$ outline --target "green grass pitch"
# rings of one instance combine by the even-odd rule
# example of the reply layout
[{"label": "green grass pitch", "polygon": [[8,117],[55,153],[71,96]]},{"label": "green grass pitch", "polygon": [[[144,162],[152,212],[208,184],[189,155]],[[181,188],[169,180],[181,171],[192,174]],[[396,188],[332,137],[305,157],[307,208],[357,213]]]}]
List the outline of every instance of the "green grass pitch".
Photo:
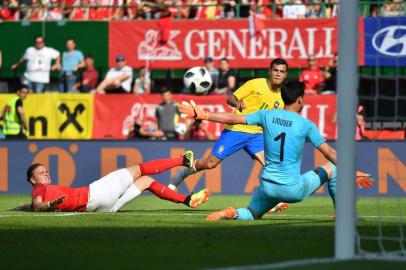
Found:
[{"label": "green grass pitch", "polygon": [[[176,205],[151,196],[141,196],[117,213],[113,214],[99,213],[25,213],[5,211],[21,202],[29,202],[29,196],[0,195],[0,261],[1,269],[98,269],[199,269],[266,264],[290,260],[330,257],[334,257],[334,224],[332,220],[333,210],[330,199],[326,197],[312,197],[301,203],[293,204],[283,213],[268,215],[262,220],[252,222],[240,221],[207,222],[204,218],[209,212],[229,206],[247,206],[250,196],[226,196],[214,195],[208,203],[197,209],[190,209],[182,205]],[[358,201],[358,212],[361,217],[358,228],[363,235],[377,235],[377,214],[388,217],[382,224],[383,234],[399,237],[399,221],[405,230],[405,219],[393,218],[399,216],[399,203],[406,214],[406,202],[393,199],[382,199],[378,208],[374,198],[363,198]],[[406,269],[406,262],[370,261],[352,261],[337,263],[285,268],[291,269]],[[371,249],[378,249],[377,241],[371,241],[364,246]],[[398,248],[398,244],[388,243],[388,247]]]}]

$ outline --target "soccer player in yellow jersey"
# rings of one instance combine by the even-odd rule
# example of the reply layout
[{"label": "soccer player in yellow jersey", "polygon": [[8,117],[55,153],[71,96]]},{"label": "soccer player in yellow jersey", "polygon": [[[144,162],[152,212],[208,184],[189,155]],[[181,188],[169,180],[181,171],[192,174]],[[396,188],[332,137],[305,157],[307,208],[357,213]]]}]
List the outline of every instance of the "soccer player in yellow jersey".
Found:
[{"label": "soccer player in yellow jersey", "polygon": [[[252,158],[257,160],[264,165],[264,145],[262,128],[254,125],[244,125],[238,124],[236,125],[226,125],[221,135],[213,149],[211,154],[207,157],[196,160],[194,167],[178,171],[175,177],[170,180],[169,188],[175,189],[181,184],[186,177],[199,171],[207,169],[212,169],[219,165],[223,159],[242,149],[249,154]],[[284,59],[276,58],[271,62],[269,72],[269,79],[263,78],[252,79],[248,81],[227,98],[227,103],[236,109],[234,114],[249,114],[260,110],[283,109],[284,105],[281,97],[280,88],[287,75],[288,64]]]}]

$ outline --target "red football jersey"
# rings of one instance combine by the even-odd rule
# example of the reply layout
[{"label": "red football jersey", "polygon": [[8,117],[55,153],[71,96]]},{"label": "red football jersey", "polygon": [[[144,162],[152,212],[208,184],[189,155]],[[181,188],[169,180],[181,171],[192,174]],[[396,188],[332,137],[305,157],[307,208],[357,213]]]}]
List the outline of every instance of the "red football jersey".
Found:
[{"label": "red football jersey", "polygon": [[317,69],[312,69],[314,70],[305,70],[302,72],[299,80],[305,83],[305,92],[311,90],[317,90],[318,85],[324,82],[324,79],[322,71]]},{"label": "red football jersey", "polygon": [[48,202],[56,199],[65,195],[67,196],[64,201],[60,204],[53,207],[51,209],[71,212],[81,212],[85,211],[87,206],[88,200],[89,187],[72,188],[63,186],[54,185],[50,185],[36,184],[32,192],[32,199],[33,199],[41,195],[43,202]]}]

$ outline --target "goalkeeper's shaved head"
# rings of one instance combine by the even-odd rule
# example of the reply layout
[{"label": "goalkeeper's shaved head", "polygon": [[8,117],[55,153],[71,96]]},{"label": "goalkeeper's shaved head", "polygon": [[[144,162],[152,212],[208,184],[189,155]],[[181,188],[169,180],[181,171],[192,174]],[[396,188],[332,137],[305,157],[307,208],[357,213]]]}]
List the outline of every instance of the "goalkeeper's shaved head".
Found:
[{"label": "goalkeeper's shaved head", "polygon": [[281,88],[281,93],[282,99],[285,105],[290,105],[296,102],[296,101],[299,97],[303,97],[304,95],[305,84],[303,82],[293,81],[289,81],[284,84]]}]

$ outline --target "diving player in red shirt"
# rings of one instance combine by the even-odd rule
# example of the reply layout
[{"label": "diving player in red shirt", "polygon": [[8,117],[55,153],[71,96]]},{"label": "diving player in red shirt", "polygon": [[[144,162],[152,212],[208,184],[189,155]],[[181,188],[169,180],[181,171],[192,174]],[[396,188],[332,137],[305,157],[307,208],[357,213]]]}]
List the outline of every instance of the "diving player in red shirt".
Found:
[{"label": "diving player in red shirt", "polygon": [[171,201],[175,203],[182,203],[192,208],[196,208],[207,201],[211,194],[209,189],[204,189],[193,195],[183,195],[176,192],[158,182],[148,175],[151,174],[157,174],[174,167],[179,166],[191,167],[193,163],[193,152],[187,151],[182,157],[170,159],[164,159],[147,162],[137,165],[114,171],[85,187],[74,188],[51,184],[51,179],[48,170],[44,165],[37,163],[30,166],[27,171],[27,181],[33,186],[32,197],[32,203],[14,208],[11,210],[24,211],[56,211],[79,212],[116,212],[129,202],[133,200],[145,190],[149,190],[155,195],[162,199]]}]

